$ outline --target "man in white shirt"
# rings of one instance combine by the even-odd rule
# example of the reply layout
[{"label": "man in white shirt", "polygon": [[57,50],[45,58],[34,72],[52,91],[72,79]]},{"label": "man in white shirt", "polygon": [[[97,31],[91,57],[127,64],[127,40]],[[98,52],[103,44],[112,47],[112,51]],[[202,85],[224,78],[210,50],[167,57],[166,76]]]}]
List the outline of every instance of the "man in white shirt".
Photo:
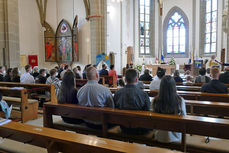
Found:
[{"label": "man in white shirt", "polygon": [[20,82],[23,83],[35,83],[34,77],[30,74],[32,72],[32,68],[31,65],[26,65],[25,67],[25,71],[26,71],[20,78]]},{"label": "man in white shirt", "polygon": [[150,90],[159,90],[160,88],[161,79],[165,76],[165,69],[163,69],[159,67],[158,66],[157,75],[157,79],[155,79],[151,82],[150,86]]}]

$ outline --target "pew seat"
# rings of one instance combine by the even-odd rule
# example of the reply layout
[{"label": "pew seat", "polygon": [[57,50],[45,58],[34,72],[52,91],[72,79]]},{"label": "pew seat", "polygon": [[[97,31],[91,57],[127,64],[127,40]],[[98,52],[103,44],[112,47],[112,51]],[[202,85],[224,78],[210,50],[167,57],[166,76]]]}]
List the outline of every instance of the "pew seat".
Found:
[{"label": "pew seat", "polygon": [[0,127],[0,136],[8,139],[13,140],[27,144],[44,148],[46,148],[48,153],[56,153],[60,152],[67,153],[73,153],[77,152],[84,153],[154,153],[152,152],[159,153],[173,153],[177,152],[165,149],[145,146],[143,145],[128,143],[112,140],[79,134],[52,129],[34,126],[15,122],[11,122]]},{"label": "pew seat", "polygon": [[[225,139],[229,139],[229,135],[228,131],[229,125],[229,121],[225,119],[219,119],[207,117],[188,116],[166,115],[143,111],[134,111],[120,110],[108,108],[102,108],[86,107],[77,105],[67,104],[56,104],[46,103],[44,106],[44,126],[51,128],[57,128],[56,123],[53,122],[53,115],[63,116],[78,119],[83,119],[95,121],[102,123],[103,127],[96,135],[124,141],[141,143],[149,145],[171,148],[177,150],[186,151],[186,147],[188,152],[203,152],[207,150],[208,152],[216,152],[220,153],[229,151],[210,150],[207,148],[201,148],[194,146],[186,144],[186,134],[191,134],[195,135],[215,137]],[[148,138],[142,136],[136,137],[138,136],[125,135],[122,133],[112,132],[111,129],[108,129],[108,124],[121,125],[128,128],[146,128],[151,130],[156,129],[174,131],[182,133],[182,139],[181,146],[179,143],[163,144],[153,141],[152,137]],[[77,128],[76,132],[87,134],[94,134],[95,132],[90,133],[89,128],[88,133]],[[68,129],[67,129],[62,126],[62,130],[70,130],[70,125]],[[58,126],[61,127],[60,123]]]}]

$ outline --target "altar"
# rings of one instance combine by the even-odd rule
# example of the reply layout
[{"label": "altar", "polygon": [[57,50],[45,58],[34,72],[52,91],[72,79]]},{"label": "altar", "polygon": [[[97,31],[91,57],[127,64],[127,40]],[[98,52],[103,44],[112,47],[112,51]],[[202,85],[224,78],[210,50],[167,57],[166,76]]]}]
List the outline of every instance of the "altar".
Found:
[{"label": "altar", "polygon": [[166,74],[170,75],[175,72],[176,68],[176,65],[161,64],[157,64],[153,65],[145,65],[145,69],[150,69],[148,70],[152,71],[152,75],[155,76],[157,72],[158,67],[165,69],[166,69]]}]

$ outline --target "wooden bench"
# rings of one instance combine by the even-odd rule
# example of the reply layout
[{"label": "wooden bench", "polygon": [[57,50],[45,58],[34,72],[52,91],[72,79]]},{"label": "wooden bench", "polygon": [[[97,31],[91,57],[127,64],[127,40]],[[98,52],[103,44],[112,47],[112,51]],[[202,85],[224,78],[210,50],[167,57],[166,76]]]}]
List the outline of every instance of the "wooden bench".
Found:
[{"label": "wooden bench", "polygon": [[218,102],[202,101],[186,100],[186,109],[187,113],[188,113],[192,115],[210,115],[220,117],[218,116],[222,117],[224,116],[229,117],[229,104],[227,103]]},{"label": "wooden bench", "polygon": [[33,99],[28,99],[28,94],[27,89],[13,89],[5,87],[0,87],[0,92],[3,96],[3,100],[4,100],[8,103],[15,105],[19,105],[20,111],[21,112],[16,111],[12,111],[11,117],[21,118],[22,122],[27,122],[25,121],[37,119],[38,115],[38,101]]},{"label": "wooden bench", "polygon": [[179,149],[185,152],[186,150],[190,152],[194,150],[197,152],[206,149],[189,146],[186,149],[186,134],[190,134],[220,138],[225,139],[229,139],[229,121],[225,119],[219,119],[207,117],[188,116],[169,115],[159,114],[151,112],[143,111],[138,111],[120,110],[109,108],[100,108],[86,107],[77,105],[67,104],[58,104],[46,103],[44,106],[44,127],[56,128],[64,130],[74,130],[78,132],[86,134],[95,134],[94,130],[90,133],[90,130],[85,130],[79,127],[66,127],[65,125],[57,124],[53,123],[52,115],[56,115],[78,119],[81,119],[94,121],[101,122],[103,126],[102,131],[97,131],[97,135],[104,137],[115,138],[115,139],[147,144],[150,145],[156,144],[154,143],[151,138],[132,136],[131,135],[125,136],[115,133],[108,132],[108,125],[110,124],[121,125],[128,128],[138,128],[157,129],[178,132],[182,133],[182,140],[181,147],[173,144],[163,144],[157,143],[157,145],[167,147],[171,147],[174,149]]},{"label": "wooden bench", "polygon": [[[54,85],[44,84],[34,84],[36,83],[32,84],[18,83],[6,82],[0,82],[0,87],[22,87],[28,90],[26,91],[30,93],[29,96],[29,98],[31,98],[39,100],[42,98],[44,98],[47,100],[45,101],[50,101],[54,103],[58,102],[57,101],[57,99],[55,91],[55,87]],[[50,97],[49,97],[44,94],[40,94],[38,93],[43,91],[48,91],[50,93]]]},{"label": "wooden bench", "polygon": [[[117,83],[115,81],[115,76],[111,76],[101,75],[100,78],[104,78],[102,80],[103,83],[101,84],[105,85],[106,83],[107,81],[108,83],[108,85],[114,88],[117,88]],[[110,82],[112,79],[112,84],[110,84]]]},{"label": "wooden bench", "polygon": [[[186,100],[190,100],[205,101],[222,102],[228,103],[229,101],[229,94],[210,93],[197,92],[185,91],[178,91],[178,94]],[[149,97],[153,97],[157,96],[159,91],[157,90],[153,90],[145,89],[144,91],[148,93]],[[114,93],[118,90],[120,89],[118,88],[110,88],[110,90],[113,94]]]},{"label": "wooden bench", "polygon": [[159,153],[175,153],[175,151],[171,151],[166,149],[159,148],[155,148],[141,145],[122,142],[118,141],[95,137],[79,134],[68,132],[61,131],[53,129],[46,128],[29,125],[24,124],[15,122],[11,122],[0,127],[0,135],[1,137],[9,139],[36,146],[46,148],[48,153],[56,153],[60,152],[69,153],[77,153],[75,152],[84,153],[123,153],[154,153],[152,152]]},{"label": "wooden bench", "polygon": [[[176,83],[176,85],[187,86],[201,86],[205,83]],[[229,84],[224,84],[228,87],[229,87]]]},{"label": "wooden bench", "polygon": [[[223,102],[228,103],[229,101],[229,94],[225,94],[211,93],[196,92],[184,91],[178,91],[178,94],[186,100],[190,100],[205,101],[219,102]],[[150,97],[154,97],[157,96],[159,91],[158,90],[154,90],[150,91],[151,90],[145,90],[148,94]]]},{"label": "wooden bench", "polygon": [[88,80],[86,79],[75,79],[76,87],[79,88],[80,88],[86,84]]}]

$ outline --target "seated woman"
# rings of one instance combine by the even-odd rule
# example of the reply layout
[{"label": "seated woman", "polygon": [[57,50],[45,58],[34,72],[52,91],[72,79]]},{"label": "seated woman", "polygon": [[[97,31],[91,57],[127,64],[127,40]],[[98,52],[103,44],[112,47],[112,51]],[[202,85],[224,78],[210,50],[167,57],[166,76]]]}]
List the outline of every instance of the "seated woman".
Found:
[{"label": "seated woman", "polygon": [[[161,81],[159,95],[154,99],[152,107],[153,112],[164,114],[184,115],[186,115],[186,111],[185,102],[183,98],[179,96],[178,96],[176,88],[176,83],[174,79],[170,76],[165,76]],[[166,143],[180,141],[181,139],[181,133],[172,132],[168,131],[159,130],[155,130],[155,135],[154,139],[160,142]]]},{"label": "seated woman", "polygon": [[21,83],[20,82],[20,73],[18,68],[16,67],[17,68],[13,68],[12,73],[12,80],[10,81],[15,82]]},{"label": "seated woman", "polygon": [[12,76],[12,68],[8,68],[10,69],[7,69],[7,72],[3,80],[5,82],[11,82]]},{"label": "seated woman", "polygon": [[[114,81],[116,81],[114,83],[117,84],[117,79],[118,79],[116,71],[114,69],[114,65],[112,65],[111,64],[110,69],[108,73],[109,76],[115,77]],[[113,83],[113,80],[109,80],[109,84],[112,85]]]},{"label": "seated woman", "polygon": [[[77,94],[77,90],[75,86],[75,76],[73,72],[69,70],[70,71],[65,72],[64,76],[62,80],[61,86],[57,97],[58,99],[58,103],[61,104],[78,104]],[[73,124],[77,124],[82,123],[82,120],[75,119],[64,117],[62,117],[63,121],[67,123]]]},{"label": "seated woman", "polygon": [[183,81],[183,80],[180,76],[179,70],[176,70],[174,74],[174,78],[175,82],[180,83],[184,82]]},{"label": "seated woman", "polygon": [[205,68],[201,68],[199,71],[199,73],[200,75],[195,78],[195,83],[209,83],[211,81],[210,77],[206,76],[206,69]]}]

